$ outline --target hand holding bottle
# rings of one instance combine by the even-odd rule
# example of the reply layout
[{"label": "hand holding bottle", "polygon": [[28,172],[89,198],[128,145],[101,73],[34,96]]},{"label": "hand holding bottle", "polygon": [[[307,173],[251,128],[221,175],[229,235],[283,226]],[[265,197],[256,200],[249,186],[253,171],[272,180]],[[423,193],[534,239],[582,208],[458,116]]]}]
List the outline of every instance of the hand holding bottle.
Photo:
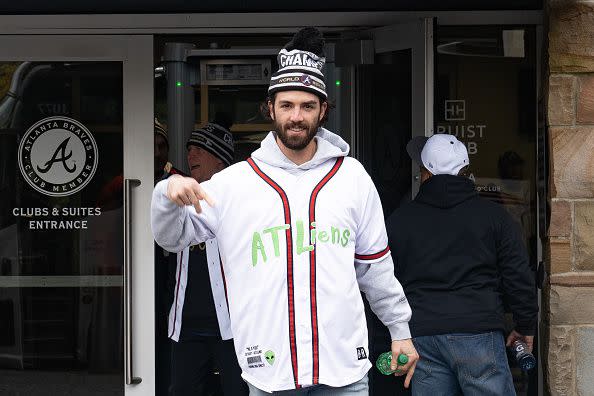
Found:
[{"label": "hand holding bottle", "polygon": [[536,360],[533,354],[531,353],[533,348],[533,336],[525,336],[514,330],[509,335],[507,338],[506,346],[511,349],[514,357],[517,362],[519,367],[524,370],[530,370],[536,366]]},{"label": "hand holding bottle", "polygon": [[[390,370],[392,371],[395,376],[401,376],[406,375],[404,383],[405,388],[409,387],[419,356],[413,344],[411,339],[406,339],[402,340],[393,340],[391,346]],[[405,356],[407,360],[406,363],[400,364],[405,360],[401,355]]]},{"label": "hand holding bottle", "polygon": [[533,354],[529,352],[526,344],[520,340],[516,340],[511,347],[513,355],[518,365],[521,369],[526,371],[531,369],[536,366],[536,360]]}]

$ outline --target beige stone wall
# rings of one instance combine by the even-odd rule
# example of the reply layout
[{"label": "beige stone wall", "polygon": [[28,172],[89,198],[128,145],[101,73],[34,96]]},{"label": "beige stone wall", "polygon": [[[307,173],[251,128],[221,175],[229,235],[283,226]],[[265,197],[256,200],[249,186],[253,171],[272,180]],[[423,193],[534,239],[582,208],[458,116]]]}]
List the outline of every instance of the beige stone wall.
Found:
[{"label": "beige stone wall", "polygon": [[550,154],[550,204],[551,214],[545,258],[550,276],[549,283],[545,288],[543,308],[543,331],[545,346],[547,388],[551,395],[594,395],[594,112],[594,1],[560,0],[549,0],[548,5],[549,30],[548,35],[548,112],[547,116]]}]

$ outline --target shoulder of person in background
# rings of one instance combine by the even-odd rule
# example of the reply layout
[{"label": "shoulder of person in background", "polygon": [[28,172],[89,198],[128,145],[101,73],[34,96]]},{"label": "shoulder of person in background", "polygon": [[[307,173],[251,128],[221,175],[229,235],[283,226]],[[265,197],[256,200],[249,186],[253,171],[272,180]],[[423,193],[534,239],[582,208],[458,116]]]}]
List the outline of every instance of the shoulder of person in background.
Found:
[{"label": "shoulder of person in background", "polygon": [[164,168],[164,172],[163,176],[161,180],[167,179],[169,177],[174,174],[177,174],[186,177],[190,177],[189,175],[177,168],[173,166],[171,162],[167,162]]}]

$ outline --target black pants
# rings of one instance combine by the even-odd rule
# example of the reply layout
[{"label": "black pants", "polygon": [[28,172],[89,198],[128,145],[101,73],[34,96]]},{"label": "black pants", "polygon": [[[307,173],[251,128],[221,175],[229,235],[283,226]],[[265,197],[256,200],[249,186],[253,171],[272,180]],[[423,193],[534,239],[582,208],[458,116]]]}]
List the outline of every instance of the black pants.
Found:
[{"label": "black pants", "polygon": [[[172,341],[171,368],[171,385],[169,389],[169,396],[248,396],[248,387],[241,377],[241,370],[238,364],[232,340],[223,341],[218,337],[212,337],[204,336],[178,342]],[[212,374],[219,371],[219,375]]]},{"label": "black pants", "polygon": [[373,396],[411,396],[411,390],[404,388],[404,376],[385,375],[381,374],[375,366],[377,359],[381,353],[391,350],[391,338],[387,329],[377,318],[370,309],[366,298],[363,299],[366,307],[366,311],[368,327],[370,360],[373,365],[368,374],[369,378],[369,394]]}]

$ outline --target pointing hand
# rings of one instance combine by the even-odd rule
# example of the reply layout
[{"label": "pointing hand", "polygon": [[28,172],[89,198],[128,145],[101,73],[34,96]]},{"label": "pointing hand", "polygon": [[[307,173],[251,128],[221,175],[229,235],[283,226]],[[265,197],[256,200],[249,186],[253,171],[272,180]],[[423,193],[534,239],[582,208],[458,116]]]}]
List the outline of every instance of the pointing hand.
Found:
[{"label": "pointing hand", "polygon": [[200,199],[206,201],[209,206],[214,207],[214,202],[212,199],[200,185],[196,180],[190,177],[185,177],[178,175],[173,175],[168,178],[167,195],[168,199],[180,206],[189,205],[193,205],[195,208],[197,213],[201,213]]}]

